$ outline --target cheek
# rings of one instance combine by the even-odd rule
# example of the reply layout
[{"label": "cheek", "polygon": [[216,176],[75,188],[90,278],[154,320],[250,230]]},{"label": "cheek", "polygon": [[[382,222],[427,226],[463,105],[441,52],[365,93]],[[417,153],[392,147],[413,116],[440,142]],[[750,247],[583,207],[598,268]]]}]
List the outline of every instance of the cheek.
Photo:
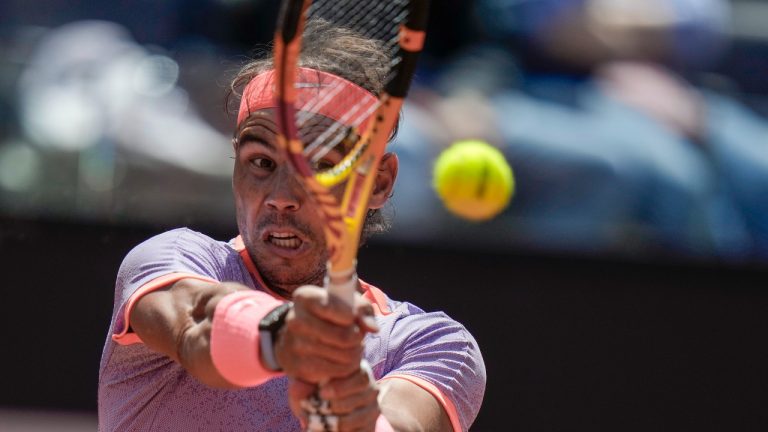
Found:
[{"label": "cheek", "polygon": [[258,198],[258,192],[264,189],[263,181],[261,181],[249,172],[248,168],[244,167],[240,164],[236,164],[233,173],[233,178],[232,182],[235,199],[239,204],[239,206],[243,206],[247,203],[251,203]]},{"label": "cheek", "polygon": [[232,185],[237,221],[241,234],[246,235],[248,232],[248,227],[252,225],[258,209],[260,205],[260,198],[258,192],[259,189],[249,177],[236,167],[234,171]]},{"label": "cheek", "polygon": [[246,202],[239,193],[235,189],[234,194],[234,199],[236,215],[236,219],[240,235],[241,234],[247,241],[249,238],[249,226],[248,222],[249,218],[247,213],[248,209]]},{"label": "cheek", "polygon": [[245,203],[247,202],[244,182],[242,177],[236,168],[233,174],[232,187],[234,200],[238,219],[239,223],[244,214],[246,207]]}]

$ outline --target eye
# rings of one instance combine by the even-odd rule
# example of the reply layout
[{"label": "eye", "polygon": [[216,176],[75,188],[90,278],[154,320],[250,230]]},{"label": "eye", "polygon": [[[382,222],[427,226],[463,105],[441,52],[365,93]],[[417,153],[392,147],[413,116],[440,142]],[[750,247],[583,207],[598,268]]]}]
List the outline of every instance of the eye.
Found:
[{"label": "eye", "polygon": [[255,168],[262,170],[273,171],[276,165],[275,162],[271,159],[264,157],[255,157],[249,160],[251,165]]}]

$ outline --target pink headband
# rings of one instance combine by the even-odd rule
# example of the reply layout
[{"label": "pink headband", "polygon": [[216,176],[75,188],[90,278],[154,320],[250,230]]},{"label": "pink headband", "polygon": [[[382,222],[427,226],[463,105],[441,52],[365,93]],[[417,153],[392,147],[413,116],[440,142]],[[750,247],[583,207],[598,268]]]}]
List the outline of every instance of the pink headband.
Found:
[{"label": "pink headband", "polygon": [[[361,130],[374,113],[379,100],[370,92],[351,82],[338,76],[309,68],[299,68],[295,83],[296,95],[296,106],[299,111],[306,111],[319,114],[350,126],[358,126]],[[278,104],[274,94],[275,78],[274,69],[255,76],[245,88],[239,110],[237,122],[238,125],[252,113],[259,110],[269,108],[276,108]]]}]

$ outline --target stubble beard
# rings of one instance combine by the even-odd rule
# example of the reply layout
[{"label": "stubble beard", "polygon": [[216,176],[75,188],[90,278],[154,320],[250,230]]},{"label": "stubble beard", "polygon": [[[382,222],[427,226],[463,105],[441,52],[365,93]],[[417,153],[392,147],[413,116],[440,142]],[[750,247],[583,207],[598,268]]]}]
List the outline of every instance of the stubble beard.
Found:
[{"label": "stubble beard", "polygon": [[286,275],[284,271],[267,268],[259,267],[258,263],[255,264],[263,280],[271,290],[284,297],[290,299],[294,290],[302,286],[309,285],[322,286],[326,272],[326,266],[325,261],[322,260],[312,269],[308,271],[302,271],[300,275],[297,271]]},{"label": "stubble beard", "polygon": [[326,275],[327,259],[327,253],[321,253],[314,261],[307,264],[297,264],[288,268],[284,266],[274,267],[264,265],[258,258],[257,244],[261,241],[258,236],[266,226],[284,224],[299,231],[313,242],[322,246],[320,250],[325,252],[324,236],[316,236],[310,226],[301,222],[290,216],[280,216],[271,213],[260,220],[249,234],[254,238],[244,239],[247,250],[262,279],[270,290],[286,298],[290,299],[294,290],[302,286],[309,285],[322,286]]}]

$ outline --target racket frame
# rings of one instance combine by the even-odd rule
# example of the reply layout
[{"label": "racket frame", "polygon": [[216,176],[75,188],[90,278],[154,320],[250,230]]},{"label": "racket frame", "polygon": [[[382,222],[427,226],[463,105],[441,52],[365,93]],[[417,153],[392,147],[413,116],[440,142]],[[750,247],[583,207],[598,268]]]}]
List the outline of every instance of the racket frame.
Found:
[{"label": "racket frame", "polygon": [[[355,267],[360,238],[380,163],[391,135],[398,121],[402,104],[408,92],[419,54],[424,44],[429,4],[429,0],[412,0],[409,4],[408,17],[399,30],[399,63],[392,69],[393,76],[379,97],[380,103],[367,128],[361,135],[356,147],[361,153],[355,156],[351,170],[343,170],[348,177],[341,204],[334,194],[332,184],[313,171],[303,152],[304,146],[300,139],[296,121],[296,106],[297,95],[295,84],[301,49],[301,37],[304,29],[307,12],[313,0],[283,0],[274,45],[276,116],[278,128],[278,145],[285,154],[313,201],[319,214],[324,220],[324,231],[329,258],[326,285],[332,295],[339,297],[350,305],[358,288]],[[351,161],[345,159],[340,165]]]}]

